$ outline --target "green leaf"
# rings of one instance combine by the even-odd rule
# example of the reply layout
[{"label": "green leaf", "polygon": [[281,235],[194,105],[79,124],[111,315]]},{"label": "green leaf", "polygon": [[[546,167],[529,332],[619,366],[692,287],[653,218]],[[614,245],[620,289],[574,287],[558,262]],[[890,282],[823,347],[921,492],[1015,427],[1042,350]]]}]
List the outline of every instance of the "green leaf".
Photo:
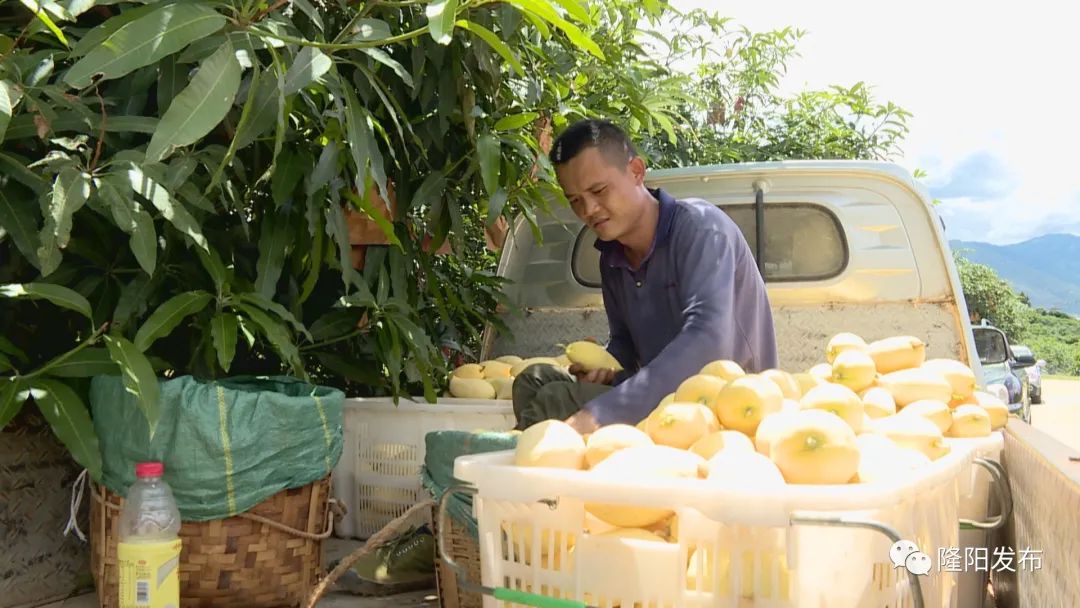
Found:
[{"label": "green leaf", "polygon": [[231,43],[226,43],[204,62],[187,87],[177,95],[165,113],[147,148],[146,157],[148,161],[159,161],[167,156],[175,148],[195,143],[221,122],[228,112],[239,88],[242,72]]},{"label": "green leaf", "polygon": [[150,4],[125,10],[85,33],[72,48],[70,55],[74,59],[85,55],[99,46],[122,26],[159,8],[153,4]]},{"label": "green leaf", "polygon": [[155,289],[157,281],[145,274],[139,274],[128,283],[122,287],[118,302],[112,316],[112,323],[111,327],[113,331],[124,330],[131,319],[144,313],[148,305],[148,299]]},{"label": "green leaf", "polygon": [[210,294],[203,291],[190,291],[175,295],[157,308],[138,330],[134,340],[134,345],[139,351],[144,352],[158,339],[171,333],[183,319],[202,310],[213,298]]},{"label": "green leaf", "polygon": [[389,67],[411,88],[414,86],[413,79],[404,66],[394,59],[387,53],[381,49],[373,47],[359,49],[380,63]]},{"label": "green leaf", "polygon": [[157,94],[158,116],[162,115],[167,111],[173,100],[187,82],[187,66],[178,63],[174,55],[163,60],[160,65],[160,74],[157,84]]},{"label": "green leaf", "polygon": [[[226,25],[226,18],[204,4],[178,3],[164,6],[150,13],[123,24],[104,41],[92,49],[67,72],[63,81],[77,89],[90,85],[95,75],[100,74],[106,80],[122,77],[138,68],[155,63],[182,49],[190,43],[211,35]],[[110,26],[107,21],[98,28]]]},{"label": "green leaf", "polygon": [[304,47],[299,53],[285,75],[284,95],[288,96],[296,93],[319,80],[329,71],[333,64],[332,59],[316,47]]},{"label": "green leaf", "polygon": [[249,121],[238,130],[236,135],[237,149],[242,149],[250,144],[274,125],[282,109],[280,101],[281,95],[277,78],[280,73],[276,68],[270,68],[260,79],[254,103]]},{"label": "green leaf", "polygon": [[326,234],[332,238],[337,245],[342,275],[343,284],[347,286],[351,284],[351,276],[356,272],[351,265],[351,244],[349,237],[347,223],[341,205],[332,204],[325,207],[326,229]]},{"label": "green leaf", "polygon": [[24,351],[16,346],[7,338],[1,335],[0,336],[0,353],[5,353],[14,357],[18,360],[25,363],[29,361],[29,359]]},{"label": "green leaf", "polygon": [[471,32],[480,38],[494,50],[516,71],[519,76],[524,76],[525,72],[524,68],[517,57],[508,45],[490,30],[475,22],[464,20],[460,20],[455,24],[461,28]]},{"label": "green leaf", "polygon": [[310,156],[302,156],[290,150],[284,150],[278,160],[271,178],[271,186],[272,198],[276,207],[280,208],[290,201],[292,196],[305,173],[311,170]]},{"label": "green leaf", "polygon": [[492,195],[488,203],[487,225],[493,225],[497,219],[501,214],[504,207],[508,200],[508,192],[500,186],[497,191]]},{"label": "green leaf", "polygon": [[0,377],[0,430],[3,430],[7,423],[17,415],[20,410],[24,400],[19,398],[19,383],[12,378],[8,378]]},{"label": "green leaf", "polygon": [[505,116],[498,120],[494,126],[494,130],[512,130],[519,129],[532,123],[538,118],[539,114],[535,112],[527,112]]},{"label": "green leaf", "polygon": [[588,52],[601,60],[606,59],[600,47],[579,28],[571,23],[560,17],[556,10],[550,6],[546,0],[510,0],[509,3],[522,11],[540,18],[554,25],[566,34],[569,39],[579,48]]},{"label": "green leaf", "polygon": [[128,179],[132,189],[151,203],[162,215],[169,222],[186,235],[203,250],[209,251],[209,247],[199,224],[179,201],[174,199],[166,189],[148,176],[144,172],[140,167],[132,165],[127,173]]},{"label": "green leaf", "polygon": [[77,393],[63,382],[51,379],[37,379],[33,383],[35,404],[49,423],[55,435],[67,448],[72,457],[79,465],[88,470],[93,480],[100,480],[102,472],[102,457],[98,439],[88,409]]},{"label": "green leaf", "polygon": [[41,243],[37,252],[43,276],[47,276],[57,269],[61,261],[61,250],[67,246],[72,226],[72,215],[84,205],[89,197],[90,183],[86,174],[72,167],[64,168],[57,176],[49,207],[45,215],[45,221],[41,234]]},{"label": "green leaf", "polygon": [[368,365],[361,365],[351,358],[347,358],[331,352],[317,352],[316,357],[320,363],[330,371],[356,384],[368,387],[381,385],[383,381],[381,370],[377,362],[373,362]]},{"label": "green leaf", "polygon": [[385,21],[377,19],[365,18],[358,21],[354,27],[354,34],[351,39],[353,41],[363,41],[380,40],[390,38],[392,34],[389,26]]},{"label": "green leaf", "polygon": [[[347,105],[346,110],[346,127],[349,147],[353,158],[356,170],[355,187],[358,192],[366,192],[369,163],[371,164],[372,174],[375,174],[375,156],[379,157],[381,167],[381,155],[375,142],[374,135],[369,115],[357,98],[353,90],[347,84],[344,88],[344,94]],[[380,181],[379,176],[374,176],[384,200],[388,200],[384,175]]]},{"label": "green leaf", "polygon": [[435,200],[441,198],[446,188],[446,175],[440,170],[429,174],[415,191],[409,205],[409,210],[417,208],[420,205],[427,203],[433,204]]},{"label": "green leaf", "polygon": [[585,7],[577,0],[553,0],[558,4],[564,8],[571,17],[585,24],[592,24],[593,21]]},{"label": "green leaf", "polygon": [[106,345],[113,360],[119,365],[126,390],[137,397],[139,406],[147,421],[150,431],[150,438],[154,436],[160,414],[159,399],[160,390],[158,379],[150,362],[131,342],[121,336],[105,335]]},{"label": "green leaf", "polygon": [[157,237],[153,219],[147,211],[135,201],[129,181],[121,175],[111,174],[95,180],[96,191],[111,211],[115,224],[126,233],[130,235],[130,247],[140,266],[146,273],[152,275],[156,267],[157,249]]},{"label": "green leaf", "polygon": [[16,299],[46,300],[57,306],[78,312],[88,319],[92,319],[92,311],[88,300],[74,290],[57,284],[35,282],[33,283],[0,285],[0,297]]},{"label": "green leaf", "polygon": [[[260,64],[255,64],[253,69],[248,92],[237,127],[237,131],[245,129],[252,119],[252,111],[258,90],[257,86],[260,79],[261,68]],[[219,184],[226,167],[232,164],[239,146],[239,141],[236,137],[232,137],[226,153],[219,164],[212,177],[209,185],[205,188],[204,193],[211,193]]]},{"label": "green leaf", "polygon": [[238,320],[235,314],[229,313],[218,313],[211,322],[211,333],[220,366],[227,374],[231,366],[234,356],[238,337]]},{"label": "green leaf", "polygon": [[501,146],[498,138],[490,134],[482,134],[478,140],[477,145],[477,151],[482,180],[488,193],[494,194],[498,190],[501,160]]},{"label": "green leaf", "polygon": [[286,364],[293,368],[294,372],[303,373],[303,365],[297,348],[286,326],[282,321],[275,319],[258,307],[244,303],[236,303],[235,307],[246,315],[250,320],[254,322],[264,336]]},{"label": "green leaf", "polygon": [[119,373],[119,369],[106,348],[85,348],[76,352],[62,361],[49,366],[48,371],[50,376],[70,378],[92,377],[98,375],[109,375]]},{"label": "green leaf", "polygon": [[0,80],[0,142],[3,142],[6,131],[13,114],[15,108],[21,99],[22,93],[14,84],[6,80]]},{"label": "green leaf", "polygon": [[359,322],[365,311],[354,308],[346,308],[344,309],[334,309],[318,318],[311,326],[311,333],[315,341],[325,341],[343,336],[357,329]]},{"label": "green leaf", "polygon": [[278,281],[281,275],[287,250],[291,244],[291,227],[288,215],[281,214],[274,212],[269,212],[264,217],[260,231],[259,248],[259,256],[257,260],[255,290],[266,298],[271,299],[276,291]]},{"label": "green leaf", "polygon": [[319,30],[326,30],[319,11],[307,0],[292,0],[292,3],[304,13],[317,26]]},{"label": "green leaf", "polygon": [[223,293],[224,285],[230,281],[230,275],[217,252],[208,250],[199,249],[197,250],[201,264],[214,281],[216,289],[219,295]]},{"label": "green leaf", "polygon": [[7,177],[28,187],[37,195],[41,195],[51,189],[51,184],[35,172],[26,167],[32,161],[24,158],[2,153],[0,153],[0,162]]},{"label": "green leaf", "polygon": [[40,5],[36,0],[21,0],[22,4],[31,11],[35,13],[36,17],[44,24],[65,47],[69,46],[67,39],[63,33]]},{"label": "green leaf", "polygon": [[455,252],[465,252],[464,238],[465,230],[459,201],[455,200],[449,200],[447,204],[448,209],[451,220],[450,235]]},{"label": "green leaf", "polygon": [[435,0],[425,6],[425,12],[429,25],[429,33],[436,43],[446,45],[451,42],[458,4],[458,0]]},{"label": "green leaf", "polygon": [[39,266],[37,251],[40,245],[40,237],[37,227],[36,211],[38,207],[32,199],[10,197],[7,187],[0,187],[0,223],[11,236],[15,245],[31,264]]},{"label": "green leaf", "polygon": [[257,306],[268,313],[275,315],[293,327],[296,332],[302,334],[311,341],[312,337],[307,328],[295,318],[295,316],[279,303],[254,292],[249,292],[238,295],[240,300]]}]

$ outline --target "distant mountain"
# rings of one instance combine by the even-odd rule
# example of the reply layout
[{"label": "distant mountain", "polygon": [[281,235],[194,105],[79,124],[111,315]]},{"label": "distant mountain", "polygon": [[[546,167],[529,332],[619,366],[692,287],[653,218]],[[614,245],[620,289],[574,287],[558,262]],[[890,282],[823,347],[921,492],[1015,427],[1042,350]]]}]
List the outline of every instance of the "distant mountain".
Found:
[{"label": "distant mountain", "polygon": [[1075,316],[1080,316],[1080,236],[1068,234],[1050,234],[1015,244],[1002,246],[979,242],[951,241],[949,246],[969,260],[989,266],[1012,285],[1016,290],[1027,294],[1034,307],[1057,309]]}]

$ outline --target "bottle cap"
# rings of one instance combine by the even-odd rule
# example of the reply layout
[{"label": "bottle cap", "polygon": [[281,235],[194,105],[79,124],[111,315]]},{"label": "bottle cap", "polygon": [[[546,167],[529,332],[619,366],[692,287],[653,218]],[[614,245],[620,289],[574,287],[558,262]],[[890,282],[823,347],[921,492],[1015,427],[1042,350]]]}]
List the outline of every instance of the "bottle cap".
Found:
[{"label": "bottle cap", "polygon": [[137,478],[161,477],[165,468],[161,462],[143,462],[141,463],[137,463],[135,469]]}]

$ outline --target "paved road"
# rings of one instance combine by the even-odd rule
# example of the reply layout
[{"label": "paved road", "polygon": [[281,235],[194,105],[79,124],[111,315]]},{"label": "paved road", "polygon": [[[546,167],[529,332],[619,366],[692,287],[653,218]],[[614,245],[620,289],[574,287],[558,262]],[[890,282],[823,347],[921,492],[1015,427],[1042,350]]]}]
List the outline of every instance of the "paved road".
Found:
[{"label": "paved road", "polygon": [[1070,380],[1043,379],[1043,404],[1032,405],[1032,425],[1076,450],[1080,450],[1080,379]]}]

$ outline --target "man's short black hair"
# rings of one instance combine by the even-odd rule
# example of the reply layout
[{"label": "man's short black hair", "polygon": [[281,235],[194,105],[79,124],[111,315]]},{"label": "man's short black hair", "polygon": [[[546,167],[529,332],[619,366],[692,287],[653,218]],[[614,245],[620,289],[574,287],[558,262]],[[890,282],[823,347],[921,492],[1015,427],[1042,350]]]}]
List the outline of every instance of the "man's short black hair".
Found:
[{"label": "man's short black hair", "polygon": [[584,150],[591,147],[597,148],[612,164],[621,167],[638,155],[626,132],[610,121],[595,119],[586,119],[574,123],[557,137],[550,152],[550,160],[556,166],[568,162]]}]

